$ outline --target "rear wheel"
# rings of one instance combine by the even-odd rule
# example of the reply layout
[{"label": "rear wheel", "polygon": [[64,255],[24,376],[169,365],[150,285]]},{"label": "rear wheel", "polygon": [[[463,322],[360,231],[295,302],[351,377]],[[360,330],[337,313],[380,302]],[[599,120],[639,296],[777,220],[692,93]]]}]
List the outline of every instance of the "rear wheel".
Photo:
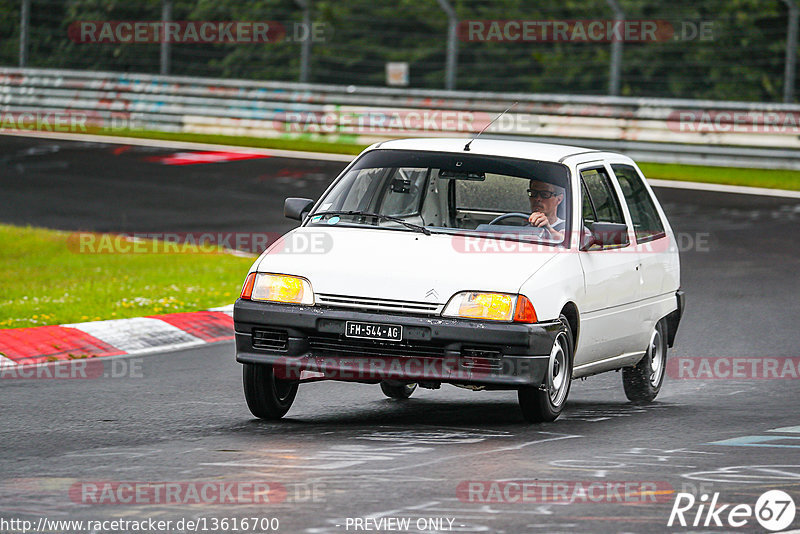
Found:
[{"label": "rear wheel", "polygon": [[417,387],[417,383],[399,383],[383,381],[380,384],[381,389],[387,397],[397,399],[408,399]]},{"label": "rear wheel", "polygon": [[243,388],[248,407],[253,415],[261,419],[272,420],[280,419],[288,412],[295,398],[299,382],[286,380],[276,379],[272,364],[243,364]]},{"label": "rear wheel", "polygon": [[523,417],[528,421],[533,423],[550,422],[555,420],[560,414],[566,401],[569,392],[571,381],[574,350],[572,332],[566,317],[561,314],[560,319],[563,326],[556,336],[549,359],[543,387],[523,387],[518,390],[518,398]]},{"label": "rear wheel", "polygon": [[632,402],[638,404],[645,404],[654,400],[658,394],[663,383],[667,357],[667,346],[666,331],[663,319],[657,323],[651,334],[649,343],[645,355],[635,367],[623,368],[623,384],[626,396]]}]

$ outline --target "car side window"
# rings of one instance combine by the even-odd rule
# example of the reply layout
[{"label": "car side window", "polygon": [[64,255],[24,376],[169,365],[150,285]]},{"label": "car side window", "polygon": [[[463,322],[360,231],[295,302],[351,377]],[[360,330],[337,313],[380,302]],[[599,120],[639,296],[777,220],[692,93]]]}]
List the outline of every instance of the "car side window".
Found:
[{"label": "car side window", "polygon": [[664,226],[656,208],[655,202],[649,193],[636,169],[629,165],[615,164],[610,166],[618,180],[629,209],[637,242],[642,243],[658,239],[665,236]]},{"label": "car side window", "polygon": [[[605,168],[594,168],[580,171],[585,192],[584,201],[584,220],[588,222],[596,222],[625,223],[620,204]],[[593,216],[588,217],[586,211],[587,200]]]},{"label": "car side window", "polygon": [[[582,202],[582,216],[584,231],[588,232],[594,222],[600,222],[626,224],[624,218],[619,199],[614,189],[607,171],[603,167],[580,170],[581,178]],[[627,246],[629,242],[625,235],[623,241],[616,245],[609,245],[605,248],[615,248]],[[601,250],[600,246],[596,244],[591,246],[588,250]]]}]

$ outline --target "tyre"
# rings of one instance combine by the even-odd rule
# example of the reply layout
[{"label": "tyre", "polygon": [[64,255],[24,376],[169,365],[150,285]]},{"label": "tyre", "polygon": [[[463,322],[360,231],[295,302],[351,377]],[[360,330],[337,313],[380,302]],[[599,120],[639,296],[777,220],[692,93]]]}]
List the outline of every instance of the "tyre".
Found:
[{"label": "tyre", "polygon": [[380,384],[381,389],[387,397],[395,399],[408,399],[417,387],[417,383],[398,383],[383,381]]},{"label": "tyre", "polygon": [[244,393],[249,410],[256,417],[267,420],[274,420],[279,419],[287,413],[295,398],[298,387],[298,382],[278,379],[275,376],[272,365],[266,364],[243,364],[243,383]]},{"label": "tyre", "polygon": [[548,362],[544,388],[536,387],[523,387],[518,390],[518,398],[520,407],[525,420],[532,423],[550,422],[555,420],[561,413],[567,398],[571,383],[574,349],[571,329],[565,316],[561,314],[560,319],[563,326],[556,336]]},{"label": "tyre", "polygon": [[623,384],[626,396],[632,402],[638,404],[645,404],[654,400],[658,394],[663,382],[667,358],[667,343],[666,330],[663,319],[656,324],[651,336],[645,355],[636,366],[622,369]]}]

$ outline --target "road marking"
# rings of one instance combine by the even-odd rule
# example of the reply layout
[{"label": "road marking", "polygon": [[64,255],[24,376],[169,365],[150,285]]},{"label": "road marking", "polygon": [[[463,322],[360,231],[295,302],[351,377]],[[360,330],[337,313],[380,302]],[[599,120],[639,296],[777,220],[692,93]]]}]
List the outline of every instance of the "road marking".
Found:
[{"label": "road marking", "polygon": [[508,438],[513,437],[512,433],[501,431],[497,432],[487,431],[477,431],[442,428],[443,429],[422,430],[374,431],[362,436],[358,436],[357,439],[400,442],[417,445],[440,444],[477,443],[490,438]]},{"label": "road marking", "polygon": [[621,409],[607,408],[596,409],[590,408],[586,408],[573,411],[569,411],[561,416],[560,420],[572,420],[590,422],[598,422],[619,417],[629,417],[635,414],[647,413],[649,409],[639,408],[625,408]]},{"label": "road marking", "polygon": [[[800,448],[800,437],[788,436],[777,436],[753,435],[712,442],[708,444],[713,445],[738,446],[761,447],[796,448]],[[797,440],[794,445],[771,443],[780,440]]]},{"label": "road marking", "polygon": [[596,478],[606,478],[609,472],[618,469],[644,466],[648,467],[652,466],[662,468],[666,466],[670,467],[697,468],[693,465],[672,463],[674,459],[685,458],[693,459],[692,455],[720,455],[724,453],[715,452],[695,451],[684,449],[665,449],[634,447],[622,452],[596,456],[586,459],[575,459],[553,460],[548,464],[559,469],[591,471]]},{"label": "road marking", "polygon": [[[366,445],[346,444],[348,445],[334,445],[325,449],[309,452],[295,450],[288,454],[276,454],[268,453],[270,457],[258,460],[237,460],[225,462],[201,463],[202,466],[230,467],[302,469],[331,470],[348,469],[370,462],[391,462],[407,456],[417,456],[421,457],[433,451],[430,447],[396,446],[375,447]],[[378,469],[382,472],[389,469]]]},{"label": "road marking", "polygon": [[[493,448],[476,452],[452,455],[423,462],[415,463],[414,468],[424,467],[437,463],[456,460],[457,461],[470,457],[485,455],[496,455],[503,452],[516,450],[520,450],[531,445],[546,443],[550,442],[583,437],[582,435],[574,435],[540,431],[539,434],[554,436],[526,442],[520,444]],[[410,469],[406,465],[397,467],[385,469],[384,472]]]},{"label": "road marking", "polygon": [[[417,446],[412,442],[406,442],[402,445],[393,445],[379,446],[355,444],[336,445],[315,451],[298,450],[291,454],[278,455],[270,454],[266,458],[256,460],[248,459],[198,464],[204,466],[250,468],[281,468],[312,469],[330,471],[349,469],[349,474],[357,473],[351,468],[359,466],[362,473],[377,471],[384,474],[397,471],[407,471],[443,462],[459,461],[465,458],[483,455],[496,455],[506,451],[520,450],[527,446],[574,438],[578,438],[582,436],[544,432],[537,432],[547,437],[514,445],[493,448],[462,454],[457,454],[416,463],[411,467],[404,465],[397,467],[390,467],[377,465],[363,466],[369,462],[380,462],[391,461],[411,455],[422,458],[434,451],[434,447]],[[430,445],[450,445],[446,442],[429,442]],[[353,439],[362,438],[358,436]]]},{"label": "road marking", "polygon": [[753,484],[782,483],[786,482],[797,483],[800,479],[800,465],[740,465],[738,466],[729,466],[710,471],[701,471],[683,474],[682,476],[691,480],[710,482],[715,482]]},{"label": "road marking", "polygon": [[786,433],[800,433],[800,426],[795,426],[793,427],[785,427],[767,430],[767,432]]}]

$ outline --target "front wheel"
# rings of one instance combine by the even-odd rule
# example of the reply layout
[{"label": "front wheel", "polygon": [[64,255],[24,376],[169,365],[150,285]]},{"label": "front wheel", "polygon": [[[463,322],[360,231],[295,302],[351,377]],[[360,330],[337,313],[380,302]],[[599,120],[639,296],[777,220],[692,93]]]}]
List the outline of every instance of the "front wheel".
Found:
[{"label": "front wheel", "polygon": [[625,394],[630,401],[637,404],[645,404],[654,400],[658,394],[663,383],[664,373],[667,360],[667,346],[666,333],[663,320],[657,323],[651,334],[649,343],[645,355],[636,366],[623,368],[622,372]]},{"label": "front wheel", "polygon": [[276,378],[272,365],[266,364],[243,364],[243,385],[245,398],[249,409],[254,416],[267,420],[277,420],[284,416],[290,408],[295,398],[299,382],[280,379]]},{"label": "front wheel", "polygon": [[523,416],[528,422],[537,423],[554,421],[562,411],[568,395],[571,383],[574,349],[571,329],[565,316],[561,314],[560,319],[563,326],[556,336],[548,361],[545,382],[542,387],[523,387],[518,390],[518,399]]},{"label": "front wheel", "polygon": [[382,391],[387,397],[397,399],[408,399],[416,389],[417,385],[416,383],[397,383],[382,381],[380,385]]}]

